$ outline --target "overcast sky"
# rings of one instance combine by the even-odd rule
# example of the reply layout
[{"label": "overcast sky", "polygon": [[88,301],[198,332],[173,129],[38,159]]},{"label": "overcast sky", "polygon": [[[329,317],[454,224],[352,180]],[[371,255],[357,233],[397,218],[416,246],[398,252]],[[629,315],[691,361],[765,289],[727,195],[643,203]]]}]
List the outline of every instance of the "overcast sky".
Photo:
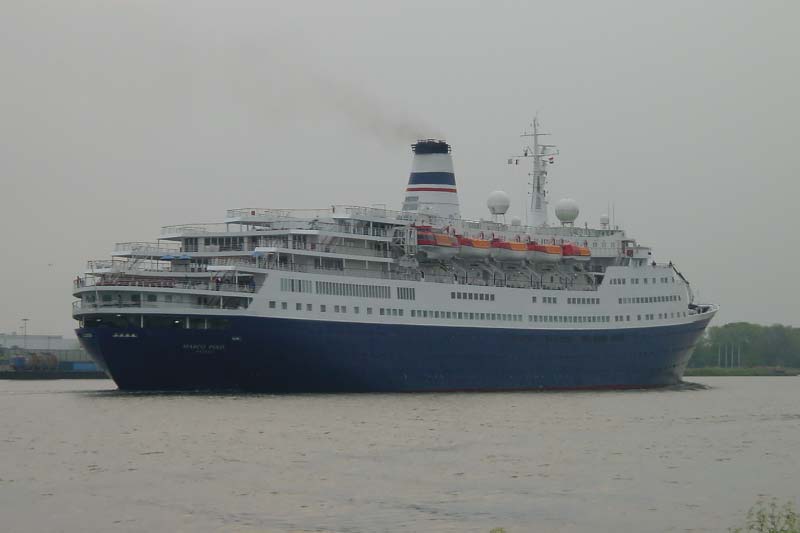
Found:
[{"label": "overcast sky", "polygon": [[614,201],[617,223],[683,271],[702,300],[722,304],[716,324],[739,320],[800,325],[800,246],[796,218],[799,197],[800,1],[766,1],[442,2],[281,2],[231,0],[39,1],[0,2],[0,233],[2,239],[0,331],[9,333],[30,317],[29,332],[69,334],[74,324],[70,317],[71,281],[90,259],[106,258],[115,242],[155,240],[161,225],[220,221],[228,207],[324,207],[334,203],[399,207],[410,165],[409,143],[417,136],[444,136],[452,144],[463,215],[485,217],[487,193],[500,187],[513,195],[511,211],[521,215],[525,201],[525,173],[504,163],[522,147],[518,136],[536,112],[562,153],[551,170],[551,198],[573,197],[592,226]]}]

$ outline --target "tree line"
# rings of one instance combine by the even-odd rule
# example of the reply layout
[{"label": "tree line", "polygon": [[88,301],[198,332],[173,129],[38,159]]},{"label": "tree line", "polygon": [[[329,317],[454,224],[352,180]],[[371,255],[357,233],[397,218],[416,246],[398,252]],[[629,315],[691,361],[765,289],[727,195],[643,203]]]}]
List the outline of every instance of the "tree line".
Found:
[{"label": "tree line", "polygon": [[764,326],[746,322],[737,322],[709,328],[697,347],[688,365],[695,368],[725,366],[757,367],[761,366],[795,368],[800,368],[800,328],[781,325]]}]

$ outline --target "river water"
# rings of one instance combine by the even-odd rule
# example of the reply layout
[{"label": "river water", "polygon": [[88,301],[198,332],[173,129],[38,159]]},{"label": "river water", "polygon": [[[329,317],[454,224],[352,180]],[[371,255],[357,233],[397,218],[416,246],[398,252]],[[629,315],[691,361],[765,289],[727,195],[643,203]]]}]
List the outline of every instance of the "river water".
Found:
[{"label": "river water", "polygon": [[536,531],[723,531],[742,522],[744,513],[762,493],[798,503],[800,485],[800,377],[744,378],[691,378],[709,388],[687,387],[654,391],[478,394],[292,395],[127,394],[118,392],[111,381],[0,381],[0,530],[7,532],[56,531],[183,531],[488,532],[498,526],[510,533]]}]

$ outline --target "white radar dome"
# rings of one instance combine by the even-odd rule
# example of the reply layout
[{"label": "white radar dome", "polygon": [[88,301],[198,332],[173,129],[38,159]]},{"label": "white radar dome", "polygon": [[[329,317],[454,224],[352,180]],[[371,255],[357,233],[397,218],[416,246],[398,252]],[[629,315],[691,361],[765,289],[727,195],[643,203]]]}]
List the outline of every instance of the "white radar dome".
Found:
[{"label": "white radar dome", "polygon": [[600,221],[601,225],[606,226],[608,226],[610,222],[610,218],[609,217],[607,214],[602,214],[600,218]]},{"label": "white radar dome", "polygon": [[558,219],[564,224],[573,223],[577,218],[579,214],[579,207],[576,201],[570,198],[566,198],[558,201],[555,207],[555,213]]},{"label": "white radar dome", "polygon": [[487,200],[487,207],[492,215],[505,215],[510,206],[510,199],[507,193],[503,191],[498,190],[490,193]]}]

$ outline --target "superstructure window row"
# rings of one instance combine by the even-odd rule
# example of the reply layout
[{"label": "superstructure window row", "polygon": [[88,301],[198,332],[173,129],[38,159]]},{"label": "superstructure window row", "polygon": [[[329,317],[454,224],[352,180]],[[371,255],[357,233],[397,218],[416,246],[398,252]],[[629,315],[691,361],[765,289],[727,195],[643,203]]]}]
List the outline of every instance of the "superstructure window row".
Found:
[{"label": "superstructure window row", "polygon": [[311,280],[303,280],[297,279],[281,278],[280,283],[280,290],[285,292],[313,293],[313,286]]},{"label": "superstructure window row", "polygon": [[391,299],[391,288],[388,286],[344,283],[321,281],[316,281],[315,286],[317,294],[340,296],[347,296],[367,298],[374,298]]},{"label": "superstructure window row", "polygon": [[210,237],[204,238],[204,246],[206,247],[206,251],[213,251],[208,247],[217,246],[219,251],[240,251],[244,250],[244,237],[238,236],[233,237]]},{"label": "superstructure window row", "polygon": [[454,319],[504,321],[508,321],[521,322],[523,315],[506,313],[466,312],[427,310],[411,310],[411,317],[422,318]]},{"label": "superstructure window row", "polygon": [[495,301],[495,295],[490,293],[476,293],[468,292],[452,291],[451,294],[451,299],[475,300],[480,301]]},{"label": "superstructure window row", "polygon": [[415,288],[397,287],[397,298],[405,300],[415,300]]},{"label": "superstructure window row", "polygon": [[565,323],[603,323],[610,322],[610,316],[592,316],[554,315],[529,315],[529,322]]},{"label": "superstructure window row", "polygon": [[596,305],[600,304],[600,298],[580,298],[577,297],[573,298],[568,298],[567,304],[588,305]]},{"label": "superstructure window row", "polygon": [[636,297],[627,297],[619,298],[618,301],[619,304],[626,304],[649,303],[655,303],[677,301],[681,301],[682,297],[679,295],[668,295],[666,296]]},{"label": "superstructure window row", "polygon": [[[412,309],[409,316],[413,318],[448,320],[470,320],[510,322],[523,322],[524,318],[523,314],[454,311],[426,310]],[[608,323],[612,321],[612,317],[607,315],[527,315],[528,322],[537,323],[566,323],[573,324]],[[636,321],[678,318],[687,316],[686,312],[667,313],[636,315]],[[404,317],[405,310],[397,308],[378,308],[377,313],[381,316]],[[348,305],[333,305],[319,304],[319,312],[324,313],[330,309],[335,313],[348,313]],[[288,302],[269,301],[269,309],[275,309],[288,310]],[[295,305],[295,311],[302,311],[313,312],[313,305],[309,303],[304,304],[297,301]],[[631,322],[631,315],[614,315],[613,322]],[[357,315],[361,313],[361,308],[353,305],[351,312]],[[366,315],[373,315],[373,307],[366,307]]]},{"label": "superstructure window row", "polygon": [[[674,283],[676,278],[668,276],[658,278],[658,282],[655,277],[649,278],[630,278],[630,284],[640,284],[640,282],[647,284],[651,282],[655,285],[657,282],[665,283]],[[609,283],[612,285],[626,285],[626,278],[611,278]]]}]

